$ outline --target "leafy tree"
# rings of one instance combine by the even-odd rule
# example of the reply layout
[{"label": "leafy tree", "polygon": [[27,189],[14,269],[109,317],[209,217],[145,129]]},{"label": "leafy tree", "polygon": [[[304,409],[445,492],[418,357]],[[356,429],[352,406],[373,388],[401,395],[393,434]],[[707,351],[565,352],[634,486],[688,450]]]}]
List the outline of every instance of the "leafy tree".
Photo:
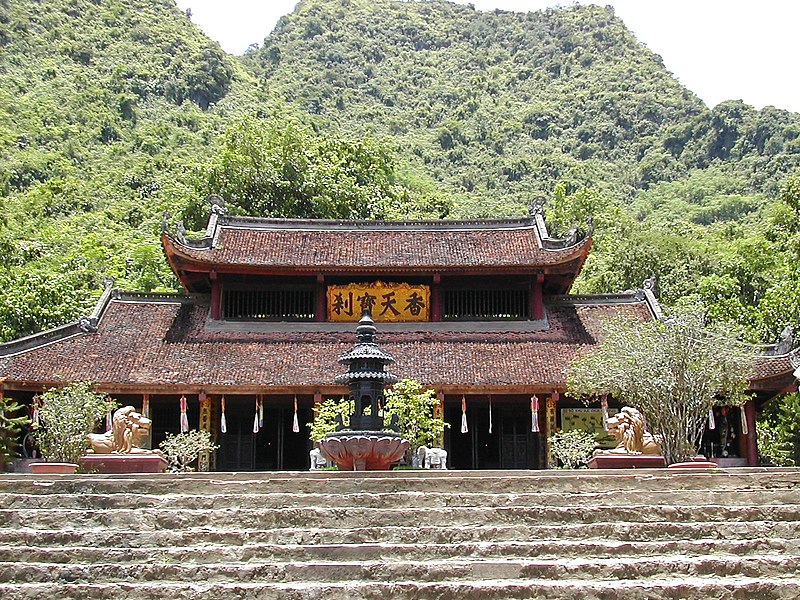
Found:
[{"label": "leafy tree", "polygon": [[793,445],[791,440],[787,438],[784,430],[772,427],[769,423],[759,421],[757,424],[757,435],[759,454],[761,462],[772,466],[793,466],[796,464],[794,456],[795,456]]},{"label": "leafy tree", "polygon": [[164,453],[170,466],[170,470],[174,472],[185,472],[193,470],[191,464],[197,460],[201,453],[209,453],[219,449],[218,445],[213,444],[210,432],[201,430],[191,430],[185,433],[173,434],[167,433],[165,440],[160,443],[159,447]]},{"label": "leafy tree", "polygon": [[740,404],[747,400],[746,390],[753,367],[754,352],[721,330],[710,330],[696,314],[687,313],[674,316],[664,321],[636,322],[621,319],[609,320],[604,327],[604,339],[595,352],[579,357],[571,364],[567,375],[568,393],[590,401],[591,397],[610,393],[622,403],[637,408],[645,417],[651,432],[660,437],[664,458],[668,464],[689,460],[695,456],[710,409],[716,405]]},{"label": "leafy tree", "polygon": [[0,397],[0,471],[2,471],[12,458],[18,456],[19,441],[23,427],[29,424],[30,421],[26,415],[14,416],[25,407],[10,398]]},{"label": "leafy tree", "polygon": [[[765,458],[785,464],[792,463],[800,463],[800,393],[785,394],[767,403],[759,416],[759,448]],[[761,443],[762,436],[767,445],[762,449]]]},{"label": "leafy tree", "polygon": [[339,416],[345,426],[349,425],[350,416],[354,410],[354,404],[343,396],[341,399],[327,398],[315,408],[314,418],[313,422],[306,424],[310,429],[310,439],[313,441],[318,441],[324,438],[328,434],[336,431],[337,425],[337,419]]},{"label": "leafy tree", "polygon": [[387,424],[396,415],[398,419],[398,425],[402,436],[410,442],[410,452],[414,455],[419,447],[423,445],[431,446],[439,444],[445,428],[447,424],[440,418],[434,417],[434,411],[440,403],[434,389],[426,389],[417,381],[412,379],[403,379],[392,386],[386,393],[386,404],[384,408],[384,417]]},{"label": "leafy tree", "polygon": [[34,423],[32,431],[34,439],[38,445],[44,458],[49,462],[77,463],[79,458],[90,448],[87,434],[92,433],[102,418],[118,405],[105,395],[91,390],[91,383],[79,382],[66,385],[61,388],[52,388],[40,396],[39,424]]},{"label": "leafy tree", "polygon": [[207,191],[222,194],[234,209],[248,215],[282,217],[327,218],[370,218],[383,217],[389,205],[403,201],[400,189],[395,186],[393,159],[388,149],[371,139],[352,140],[330,134],[316,134],[310,128],[292,120],[281,122],[272,119],[263,121],[247,118],[228,128],[221,153],[209,167],[204,185]]}]

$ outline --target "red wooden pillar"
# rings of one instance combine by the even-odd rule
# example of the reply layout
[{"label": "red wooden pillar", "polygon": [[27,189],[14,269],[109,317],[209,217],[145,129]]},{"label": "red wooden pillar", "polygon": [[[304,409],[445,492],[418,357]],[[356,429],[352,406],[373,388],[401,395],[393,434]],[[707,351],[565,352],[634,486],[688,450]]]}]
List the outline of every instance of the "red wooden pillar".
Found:
[{"label": "red wooden pillar", "polygon": [[532,320],[540,320],[544,319],[543,287],[544,278],[544,274],[538,274],[532,283],[531,292],[531,305],[530,312]]},{"label": "red wooden pillar", "polygon": [[442,306],[441,283],[441,274],[434,274],[431,289],[431,320],[435,322],[442,321]]},{"label": "red wooden pillar", "polygon": [[211,320],[221,320],[221,287],[215,271],[211,271],[209,275],[211,282]]},{"label": "red wooden pillar", "polygon": [[751,400],[745,403],[743,409],[745,412],[745,419],[747,424],[748,432],[746,436],[747,462],[747,466],[758,466],[759,460],[757,442],[755,403]]},{"label": "red wooden pillar", "polygon": [[316,297],[315,318],[316,322],[323,322],[327,321],[327,298],[324,275],[318,273],[316,280],[316,289],[315,293]]}]

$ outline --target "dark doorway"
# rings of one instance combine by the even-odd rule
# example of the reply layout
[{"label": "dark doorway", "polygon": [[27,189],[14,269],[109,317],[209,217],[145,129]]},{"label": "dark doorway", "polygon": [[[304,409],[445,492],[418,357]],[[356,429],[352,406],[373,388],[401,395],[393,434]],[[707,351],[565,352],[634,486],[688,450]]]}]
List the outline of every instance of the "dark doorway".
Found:
[{"label": "dark doorway", "polygon": [[530,432],[531,422],[530,409],[527,399],[500,398],[492,400],[491,407],[492,432],[489,432],[489,416],[490,404],[487,397],[479,398],[467,398],[467,409],[468,433],[461,433],[462,412],[460,398],[447,398],[445,404],[445,421],[451,425],[446,432],[445,446],[448,452],[448,467],[454,469],[532,469],[541,468],[539,461],[539,433]]},{"label": "dark doorway", "polygon": [[226,410],[227,432],[218,434],[217,441],[220,447],[217,453],[217,471],[306,470],[309,466],[309,457],[310,443],[308,439],[308,430],[305,424],[311,420],[311,408],[298,407],[299,434],[293,431],[293,408],[291,400],[279,401],[265,398],[263,412],[263,421],[257,433],[253,432],[256,415],[255,397],[244,397],[238,398],[228,397],[226,401]]},{"label": "dark doorway", "polygon": [[[156,399],[152,399],[150,405],[152,448],[156,450],[165,438],[167,433],[176,434],[180,433],[180,395],[173,396],[160,396]],[[197,429],[199,420],[199,404],[196,396],[189,398],[187,405],[187,415],[190,429]]]}]

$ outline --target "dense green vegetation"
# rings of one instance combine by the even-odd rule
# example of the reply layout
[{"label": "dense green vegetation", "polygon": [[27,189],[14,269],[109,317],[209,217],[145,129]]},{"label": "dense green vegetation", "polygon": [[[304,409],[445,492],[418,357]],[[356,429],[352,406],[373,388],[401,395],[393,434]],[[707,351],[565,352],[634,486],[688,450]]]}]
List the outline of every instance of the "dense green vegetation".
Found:
[{"label": "dense green vegetation", "polygon": [[481,12],[467,6],[436,2],[399,3],[388,0],[306,0],[279,23],[264,45],[244,57],[268,89],[344,131],[390,137],[399,144],[399,177],[413,187],[423,183],[448,196],[450,217],[494,216],[527,213],[532,204],[545,200],[549,222],[561,232],[593,215],[597,244],[575,291],[604,292],[640,287],[646,277],[657,275],[662,300],[668,305],[701,303],[714,320],[736,320],[751,340],[773,340],[787,324],[800,322],[800,284],[796,249],[787,241],[797,234],[798,211],[788,176],[800,167],[800,115],[770,107],[759,111],[733,100],[708,109],[666,71],[659,57],[642,46],[609,9],[591,6],[527,13]]},{"label": "dense green vegetation", "polygon": [[772,341],[786,324],[800,320],[800,115],[770,107],[758,111],[735,100],[710,109],[666,71],[659,57],[641,45],[609,9],[589,6],[528,13],[486,12],[438,1],[304,0],[262,44],[239,59],[227,55],[168,0],[0,0],[0,252],[0,341],[72,320],[91,306],[104,275],[131,289],[173,289],[177,284],[164,261],[157,236],[163,210],[192,229],[203,227],[210,192],[224,195],[235,212],[279,216],[362,217],[457,217],[521,215],[543,200],[551,226],[561,231],[594,216],[596,245],[575,291],[598,292],[640,287],[644,278],[657,274],[661,299],[668,305],[702,305],[714,320],[735,320],[752,340]]}]

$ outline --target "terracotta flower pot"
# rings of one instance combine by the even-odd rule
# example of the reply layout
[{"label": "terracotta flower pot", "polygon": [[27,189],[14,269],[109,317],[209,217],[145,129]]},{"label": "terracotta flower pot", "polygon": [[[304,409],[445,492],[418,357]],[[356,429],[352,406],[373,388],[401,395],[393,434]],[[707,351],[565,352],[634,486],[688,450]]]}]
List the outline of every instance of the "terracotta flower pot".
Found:
[{"label": "terracotta flower pot", "polygon": [[79,465],[72,463],[44,462],[39,462],[37,463],[31,463],[29,466],[32,474],[74,474]]}]

